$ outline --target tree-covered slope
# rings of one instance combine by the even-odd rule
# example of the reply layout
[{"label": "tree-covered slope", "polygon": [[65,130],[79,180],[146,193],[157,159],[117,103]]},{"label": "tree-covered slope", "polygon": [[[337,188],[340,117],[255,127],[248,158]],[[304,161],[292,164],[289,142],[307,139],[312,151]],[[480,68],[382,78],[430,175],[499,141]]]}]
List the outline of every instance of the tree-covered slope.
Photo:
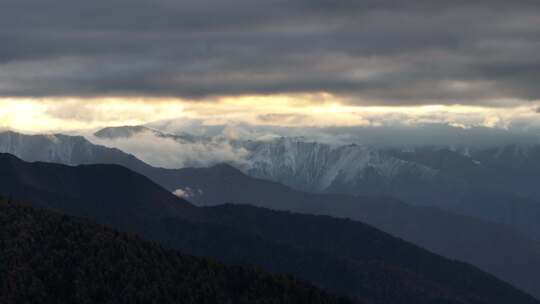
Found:
[{"label": "tree-covered slope", "polygon": [[303,303],[307,304],[320,303],[352,303],[347,300],[333,297],[312,286],[288,276],[271,275],[259,270],[225,266],[211,260],[186,255],[166,249],[156,244],[85,221],[47,211],[12,205],[2,202],[0,208],[0,303],[146,303],[247,303]]}]

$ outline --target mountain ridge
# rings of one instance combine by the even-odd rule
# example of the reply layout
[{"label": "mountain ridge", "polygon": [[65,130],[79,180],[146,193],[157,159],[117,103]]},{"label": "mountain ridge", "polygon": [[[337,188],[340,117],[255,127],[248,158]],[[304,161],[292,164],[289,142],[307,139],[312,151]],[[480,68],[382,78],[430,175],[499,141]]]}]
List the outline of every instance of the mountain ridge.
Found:
[{"label": "mountain ridge", "polygon": [[[420,206],[433,206],[452,212],[512,226],[530,237],[540,241],[540,224],[537,220],[540,216],[540,193],[534,182],[540,178],[540,147],[534,146],[517,148],[512,146],[476,149],[464,147],[424,146],[406,149],[374,147],[360,145],[333,145],[295,138],[280,137],[269,140],[230,140],[230,144],[241,147],[249,152],[245,157],[245,163],[236,167],[251,176],[275,181],[306,192],[395,197],[406,202]],[[174,135],[158,131],[159,135],[175,139]],[[494,184],[506,186],[494,188]],[[183,142],[178,141],[180,150]],[[135,132],[132,139],[136,140]]]},{"label": "mountain ridge", "polygon": [[[488,271],[519,285],[539,296],[540,292],[531,279],[534,275],[538,258],[537,249],[538,245],[508,228],[480,220],[463,217],[439,210],[420,207],[409,206],[391,199],[346,196],[330,194],[319,194],[315,196],[284,188],[277,184],[273,184],[248,177],[236,169],[225,165],[216,165],[227,171],[225,175],[211,173],[216,170],[196,169],[164,169],[151,167],[134,157],[119,150],[86,144],[93,152],[72,158],[86,164],[98,163],[113,163],[127,167],[150,178],[171,192],[175,192],[182,197],[202,205],[230,202],[255,205],[274,209],[289,210],[312,214],[325,214],[341,217],[349,217],[366,222],[388,232],[445,256],[473,263]],[[18,153],[28,157],[46,161],[47,153]],[[502,237],[504,241],[493,240],[494,234]],[[249,192],[250,188],[259,189],[259,193]],[[42,147],[34,152],[47,150]],[[231,184],[228,178],[237,181]],[[66,141],[71,137],[60,137]],[[518,252],[511,248],[522,248]],[[212,183],[205,184],[205,180]],[[270,185],[270,190],[265,190]],[[446,226],[440,226],[444,222]],[[200,190],[204,191],[201,196]]]},{"label": "mountain ridge", "polygon": [[[232,263],[263,265],[271,271],[289,270],[301,278],[321,284],[328,288],[343,278],[354,278],[352,282],[343,281],[336,291],[343,292],[344,285],[354,296],[377,303],[431,303],[444,300],[450,303],[504,303],[510,299],[517,303],[538,303],[538,301],[505,283],[469,265],[448,260],[361,223],[322,216],[309,216],[252,207],[227,205],[222,207],[212,208],[178,207],[180,200],[145,177],[124,168],[106,165],[71,167],[57,164],[25,163],[12,156],[3,155],[0,166],[9,170],[9,166],[1,164],[7,160],[18,165],[17,171],[30,175],[32,184],[26,184],[7,170],[0,179],[0,194],[12,194],[15,199],[42,185],[48,185],[50,179],[57,180],[69,179],[71,183],[82,182],[79,186],[81,193],[96,193],[91,197],[98,201],[86,203],[94,207],[87,210],[102,213],[87,213],[86,209],[76,210],[74,215],[89,217],[100,222],[131,231],[189,253],[195,252],[204,256],[217,257]],[[147,215],[146,210],[152,209],[154,198],[159,194],[170,198],[160,200],[181,212],[176,216],[168,212]],[[73,184],[59,184],[53,189],[56,196],[40,198],[59,210],[66,205],[57,203],[64,193],[71,193]],[[128,198],[122,202],[118,201],[125,191],[135,186],[140,189],[135,198],[149,190],[144,199],[133,202]],[[105,186],[111,182],[108,178],[117,180],[115,187],[99,189],[100,182]],[[119,184],[120,173],[134,177],[122,178],[130,183]],[[115,216],[117,203],[125,216],[119,217]],[[475,281],[465,280],[460,276],[475,277]],[[120,172],[111,175],[107,168]],[[394,286],[394,293],[388,293],[390,286]],[[13,180],[12,184],[6,184],[7,180]],[[31,196],[23,201],[31,202]],[[280,233],[283,229],[292,233]],[[159,193],[152,194],[154,187]],[[403,260],[398,252],[403,252]],[[136,184],[139,180],[145,184]]]}]

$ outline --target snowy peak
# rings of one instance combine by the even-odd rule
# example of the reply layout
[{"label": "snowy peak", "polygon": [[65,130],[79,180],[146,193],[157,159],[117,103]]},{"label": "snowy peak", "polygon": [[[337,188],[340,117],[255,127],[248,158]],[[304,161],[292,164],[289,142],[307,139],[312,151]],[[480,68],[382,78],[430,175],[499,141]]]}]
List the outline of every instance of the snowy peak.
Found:
[{"label": "snowy peak", "polygon": [[92,144],[83,137],[79,136],[69,136],[56,134],[42,135],[26,135],[13,132],[4,132],[0,134],[0,153],[9,153],[26,160],[53,162],[62,163],[71,165],[76,164],[75,159],[75,154],[85,151],[91,155]]},{"label": "snowy peak", "polygon": [[370,174],[376,174],[381,180],[389,182],[397,176],[405,174],[414,174],[421,178],[429,178],[438,172],[428,167],[396,158],[376,148],[356,145],[339,146],[312,142],[304,142],[298,139],[286,138],[281,138],[268,142],[251,142],[245,146],[251,152],[249,161],[250,167],[246,172],[253,176],[278,181],[303,190],[321,192],[326,190],[337,182],[353,184],[358,183]]},{"label": "snowy peak", "polygon": [[69,165],[73,165],[103,163],[139,166],[145,166],[147,165],[138,160],[132,155],[123,152],[117,149],[104,147],[92,143],[82,136],[73,136],[57,134],[39,135],[28,135],[12,132],[0,132],[0,153],[8,153],[26,161],[34,162],[36,161],[58,163]]},{"label": "snowy peak", "polygon": [[[211,158],[208,163],[227,163],[236,167],[248,175],[281,183],[300,190],[315,192],[342,192],[352,194],[369,194],[382,195],[395,192],[394,187],[406,187],[406,184],[413,181],[419,184],[427,184],[438,175],[438,168],[412,160],[403,159],[384,150],[374,147],[358,145],[334,145],[307,141],[302,138],[291,138],[283,137],[268,141],[228,141],[222,138],[225,143],[191,137],[189,141],[182,136],[166,134],[144,127],[121,127],[104,129],[96,133],[96,136],[112,139],[120,139],[124,136],[133,136],[142,132],[161,138],[173,139],[178,144],[175,150],[168,152],[181,154],[187,151],[198,151],[194,157],[204,157]],[[11,153],[25,160],[55,162],[72,165],[102,162],[118,162],[117,157],[127,163],[129,156],[116,154],[108,149],[91,143],[82,137],[58,135],[27,136],[14,133],[0,134],[0,152]],[[128,153],[137,153],[128,149]],[[114,147],[114,140],[110,142]]]},{"label": "snowy peak", "polygon": [[[192,143],[196,143],[198,148],[208,152],[225,147],[232,151],[242,151],[234,158],[236,162],[228,162],[250,176],[276,181],[301,190],[316,192],[324,192],[332,188],[341,188],[352,189],[368,180],[372,183],[383,184],[391,184],[395,179],[403,177],[425,180],[433,178],[438,171],[428,166],[401,159],[379,148],[354,144],[346,145],[335,145],[310,141],[301,137],[281,137],[267,141],[245,140],[231,140],[221,137],[210,138],[193,136],[189,134],[169,134],[144,127],[118,127],[102,129],[95,136],[113,139],[128,136],[132,137],[138,134],[151,132],[151,135],[161,138],[173,139],[179,144],[177,154],[190,149]],[[217,163],[227,161],[221,158]],[[218,156],[220,153],[212,153]],[[239,156],[242,160],[238,161]]]}]

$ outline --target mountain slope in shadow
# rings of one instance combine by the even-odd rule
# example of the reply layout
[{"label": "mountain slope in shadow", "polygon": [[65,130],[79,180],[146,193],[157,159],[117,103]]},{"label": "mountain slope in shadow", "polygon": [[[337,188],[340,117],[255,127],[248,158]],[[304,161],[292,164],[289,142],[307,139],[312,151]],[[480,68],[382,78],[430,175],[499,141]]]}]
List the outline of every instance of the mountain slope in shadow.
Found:
[{"label": "mountain slope in shadow", "polygon": [[278,210],[285,210],[307,214],[328,215],[362,221],[411,242],[419,245],[439,254],[471,263],[535,294],[540,295],[540,288],[535,279],[540,268],[540,244],[523,236],[509,227],[443,211],[435,208],[411,206],[391,198],[378,197],[358,197],[335,194],[315,194],[298,191],[278,183],[250,177],[231,166],[223,164],[208,168],[190,168],[175,170],[168,170],[168,174],[156,174],[153,178],[173,191],[178,188],[191,201],[200,206],[212,206],[221,204],[225,201],[240,204],[248,204]]},{"label": "mountain slope in shadow", "polygon": [[0,238],[3,244],[0,248],[0,302],[5,304],[16,303],[242,303],[250,304],[255,303],[336,303],[345,304],[354,302],[333,297],[310,285],[286,276],[273,276],[259,270],[225,266],[211,260],[194,257],[165,249],[157,244],[144,241],[138,237],[126,234],[86,221],[43,210],[13,205],[0,202]]},{"label": "mountain slope in shadow", "polygon": [[[344,217],[362,221],[446,257],[471,263],[535,295],[540,298],[540,285],[536,283],[537,274],[540,270],[540,251],[538,243],[532,241],[520,231],[516,233],[513,228],[465,216],[460,216],[433,208],[412,206],[389,198],[359,197],[343,195],[308,194],[285,187],[279,184],[252,178],[229,166],[223,165],[208,169],[183,169],[177,170],[151,167],[133,156],[119,150],[92,144],[83,137],[60,135],[25,135],[13,132],[0,133],[0,150],[14,153],[26,160],[56,162],[75,165],[100,163],[121,165],[148,177],[171,192],[181,188],[183,193],[189,195],[189,200],[201,205],[213,205],[228,202],[253,205],[281,210],[291,210],[296,212]],[[439,161],[433,163],[434,159],[417,159],[415,160],[437,168],[446,164],[461,170],[465,168],[463,159],[449,161],[447,153],[440,153]],[[521,218],[524,211],[535,209],[515,207],[505,213]],[[501,196],[489,198],[487,195],[480,200],[487,201],[492,205],[507,199]],[[532,211],[526,217],[538,222]],[[125,193],[136,191],[137,187],[130,189],[123,189]],[[103,186],[109,187],[114,184],[115,178]],[[90,200],[99,203],[100,198]],[[473,203],[466,208],[475,208]],[[494,207],[492,213],[500,209]],[[89,195],[95,194],[90,190]]]},{"label": "mountain slope in shadow", "polygon": [[289,273],[313,282],[330,291],[352,296],[374,303],[539,303],[535,299],[499,280],[469,265],[445,259],[359,222],[320,216],[302,215],[246,206],[227,205],[209,208],[197,208],[171,194],[143,176],[121,167],[104,165],[72,167],[45,163],[26,163],[8,154],[0,154],[0,163],[3,173],[0,177],[0,193],[42,207],[52,208],[69,213],[90,218],[126,231],[138,233],[149,239],[160,241],[169,247],[237,264],[262,266],[274,272]]}]

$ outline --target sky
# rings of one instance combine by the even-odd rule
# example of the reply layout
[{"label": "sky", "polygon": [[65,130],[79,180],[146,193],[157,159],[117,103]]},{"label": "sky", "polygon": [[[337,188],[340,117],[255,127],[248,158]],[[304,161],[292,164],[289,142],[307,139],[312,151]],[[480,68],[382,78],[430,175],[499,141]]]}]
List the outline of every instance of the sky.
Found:
[{"label": "sky", "polygon": [[536,0],[507,1],[499,0],[455,1],[421,0],[402,1],[390,0],[269,0],[265,1],[243,0],[216,1],[206,0],[2,0],[0,15],[0,127],[30,132],[65,132],[113,125],[140,124],[171,120],[196,120],[208,125],[229,123],[284,127],[336,127],[412,125],[438,123],[457,127],[520,128],[528,131],[540,124],[540,2]]}]

